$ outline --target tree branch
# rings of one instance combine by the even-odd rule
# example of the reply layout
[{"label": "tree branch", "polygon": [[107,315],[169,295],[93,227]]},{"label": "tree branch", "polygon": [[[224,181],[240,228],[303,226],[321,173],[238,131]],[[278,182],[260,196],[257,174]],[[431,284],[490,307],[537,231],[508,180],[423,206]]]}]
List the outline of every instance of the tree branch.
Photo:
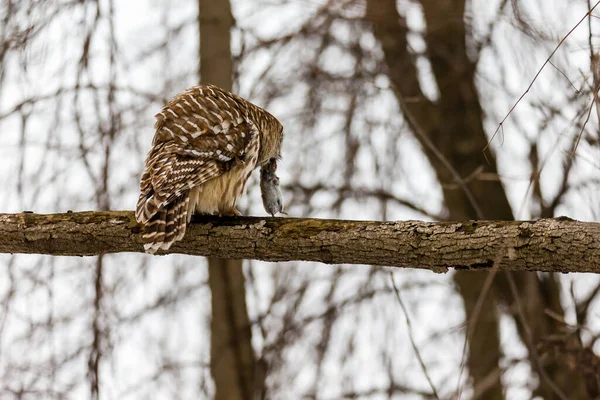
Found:
[{"label": "tree branch", "polygon": [[[177,253],[235,259],[254,259],[268,261],[316,261],[327,263],[366,264],[430,269],[439,272],[447,268],[490,269],[495,260],[501,260],[498,266],[499,270],[518,270],[554,272],[600,272],[600,223],[579,222],[565,218],[543,219],[536,221],[485,221],[439,222],[404,221],[389,222],[288,218],[237,217],[232,218],[200,217],[194,219],[182,241],[174,244],[168,253]],[[111,211],[107,212],[70,212],[62,214],[0,214],[0,253],[18,253],[75,256],[85,256],[123,252],[143,252],[139,226],[136,222],[133,213],[128,211]]]}]

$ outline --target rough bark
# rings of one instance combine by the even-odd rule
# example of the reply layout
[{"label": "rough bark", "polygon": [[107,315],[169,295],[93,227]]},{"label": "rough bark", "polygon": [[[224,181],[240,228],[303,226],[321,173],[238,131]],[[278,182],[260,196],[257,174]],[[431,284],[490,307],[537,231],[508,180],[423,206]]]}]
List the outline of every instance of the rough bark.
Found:
[{"label": "rough bark", "polygon": [[[483,125],[483,115],[475,82],[476,66],[469,57],[466,44],[468,32],[465,23],[465,0],[420,0],[427,27],[424,36],[427,47],[425,55],[429,60],[439,93],[438,99],[431,101],[425,97],[420,87],[414,55],[410,52],[407,37],[408,30],[405,19],[399,14],[394,0],[368,0],[366,18],[373,22],[373,32],[381,44],[390,79],[395,89],[404,114],[435,171],[441,184],[450,219],[456,220],[475,219],[513,220],[512,211],[501,182],[477,179],[477,172],[497,173],[494,153],[483,153],[488,140]],[[496,305],[491,295],[483,299],[476,330],[470,333],[468,364],[474,387],[485,387],[484,391],[478,394],[480,398],[501,400],[504,396],[499,364],[501,356]],[[546,315],[544,311],[550,309],[560,316],[564,315],[560,300],[560,282],[552,277],[547,279],[525,272],[513,273],[521,303],[527,304],[526,316],[532,338],[527,338],[518,316],[514,315],[522,339],[535,345],[548,335],[556,334],[561,326]],[[467,320],[471,320],[485,277],[481,274],[467,274],[459,272],[453,276],[465,305]],[[546,368],[551,380],[557,382],[562,390],[578,398],[585,390],[579,379],[564,367],[566,362],[559,360]],[[494,285],[495,299],[515,310],[515,300],[504,274],[496,274]],[[541,380],[536,393],[548,399],[556,394]],[[533,370],[537,372],[533,355],[529,349]],[[490,385],[490,377],[495,377],[495,383]],[[457,175],[462,181],[457,182]]]},{"label": "rough bark", "polygon": [[[250,323],[246,303],[245,279],[243,272],[243,261],[238,259],[208,258],[209,285],[211,292],[212,315],[211,322],[211,374],[215,383],[215,399],[233,400],[242,399],[249,400],[254,397],[255,354],[252,347]],[[227,90],[232,90],[233,70],[231,51],[231,29],[234,23],[229,0],[198,0],[199,12],[198,17],[200,40],[200,58],[199,75],[202,83],[211,83]],[[262,388],[262,383],[255,383]]]},{"label": "rough bark", "polygon": [[[439,272],[451,268],[485,270],[492,268],[496,259],[498,270],[562,272],[600,272],[600,224],[574,221],[566,218],[546,219],[535,221],[486,221],[440,222],[404,221],[386,222],[291,218],[227,217],[195,217],[183,240],[174,244],[168,252],[233,259],[252,259],[268,261],[316,261],[331,264],[362,264],[430,269]],[[0,214],[0,253],[21,253],[72,256],[86,256],[122,252],[144,252],[139,227],[130,211],[113,211],[109,212],[76,212],[60,214]]]}]

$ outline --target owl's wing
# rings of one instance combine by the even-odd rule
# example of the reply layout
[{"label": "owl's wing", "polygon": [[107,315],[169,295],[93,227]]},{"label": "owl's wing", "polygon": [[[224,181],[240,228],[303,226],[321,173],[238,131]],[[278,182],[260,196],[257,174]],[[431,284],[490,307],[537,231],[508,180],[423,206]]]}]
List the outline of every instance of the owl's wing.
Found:
[{"label": "owl's wing", "polygon": [[154,138],[154,146],[148,156],[140,185],[141,192],[136,209],[136,220],[141,223],[146,223],[160,210],[191,189],[199,186],[211,179],[218,177],[233,167],[236,163],[245,161],[245,156],[253,141],[258,140],[258,131],[250,120],[234,121],[221,125],[218,131],[199,124],[194,131],[188,122],[185,131],[175,130],[179,124],[180,128],[185,124],[188,116],[184,114],[172,119],[163,120]]}]

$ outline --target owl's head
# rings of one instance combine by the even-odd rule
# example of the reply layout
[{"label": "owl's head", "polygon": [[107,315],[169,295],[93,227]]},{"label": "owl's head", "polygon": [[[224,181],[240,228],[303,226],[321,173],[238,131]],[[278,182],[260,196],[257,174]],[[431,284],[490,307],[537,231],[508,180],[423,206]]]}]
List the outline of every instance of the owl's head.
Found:
[{"label": "owl's head", "polygon": [[280,158],[283,138],[283,126],[275,117],[266,111],[264,111],[264,116],[260,120],[261,148],[259,154],[259,158],[258,163],[262,165],[267,162],[272,158]]}]

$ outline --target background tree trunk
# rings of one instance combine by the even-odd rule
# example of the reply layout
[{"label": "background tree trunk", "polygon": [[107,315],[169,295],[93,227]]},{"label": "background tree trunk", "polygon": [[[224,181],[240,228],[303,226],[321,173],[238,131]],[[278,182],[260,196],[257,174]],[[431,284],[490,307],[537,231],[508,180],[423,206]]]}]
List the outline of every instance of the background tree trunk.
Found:
[{"label": "background tree trunk", "polygon": [[[497,173],[495,157],[491,151],[485,151],[488,140],[483,125],[483,116],[475,81],[476,64],[468,57],[466,44],[469,33],[465,23],[465,0],[421,0],[427,28],[424,37],[427,46],[426,55],[431,65],[439,96],[435,102],[427,99],[421,90],[414,55],[409,51],[406,20],[398,11],[394,0],[368,0],[366,18],[373,23],[373,30],[382,47],[388,72],[404,114],[436,173],[443,190],[444,200],[451,220],[484,219],[512,220],[514,216],[500,180],[479,180],[478,173]],[[544,310],[552,310],[560,319],[565,315],[560,303],[560,282],[551,276],[543,277],[527,272],[513,273],[512,278],[498,273],[493,284],[495,296],[486,296],[482,290],[488,274],[457,271],[454,278],[464,302],[467,321],[475,319],[475,306],[482,295],[481,309],[469,339],[468,365],[473,387],[482,389],[474,393],[481,399],[504,399],[499,363],[501,356],[497,303],[507,304],[510,310],[516,310],[517,303],[508,279],[514,279],[520,303],[526,304],[525,321],[515,312],[511,315],[515,318],[523,342],[528,345],[532,370],[541,374],[535,348],[543,337],[559,333],[561,325],[547,315]],[[544,367],[549,379],[541,379],[536,393],[547,399],[556,398],[556,392],[547,381],[555,382],[559,389],[570,398],[585,398],[585,387],[580,376],[569,369],[564,360],[554,360]]]},{"label": "background tree trunk", "polygon": [[[246,302],[246,294],[242,260],[208,258],[209,284],[212,296],[211,343],[211,374],[215,383],[215,399],[253,399],[253,393],[255,357],[251,341],[251,331]],[[214,84],[226,90],[232,91],[233,68],[231,52],[231,31],[234,21],[229,0],[199,0],[199,13],[200,59],[199,74],[201,82]]]}]

